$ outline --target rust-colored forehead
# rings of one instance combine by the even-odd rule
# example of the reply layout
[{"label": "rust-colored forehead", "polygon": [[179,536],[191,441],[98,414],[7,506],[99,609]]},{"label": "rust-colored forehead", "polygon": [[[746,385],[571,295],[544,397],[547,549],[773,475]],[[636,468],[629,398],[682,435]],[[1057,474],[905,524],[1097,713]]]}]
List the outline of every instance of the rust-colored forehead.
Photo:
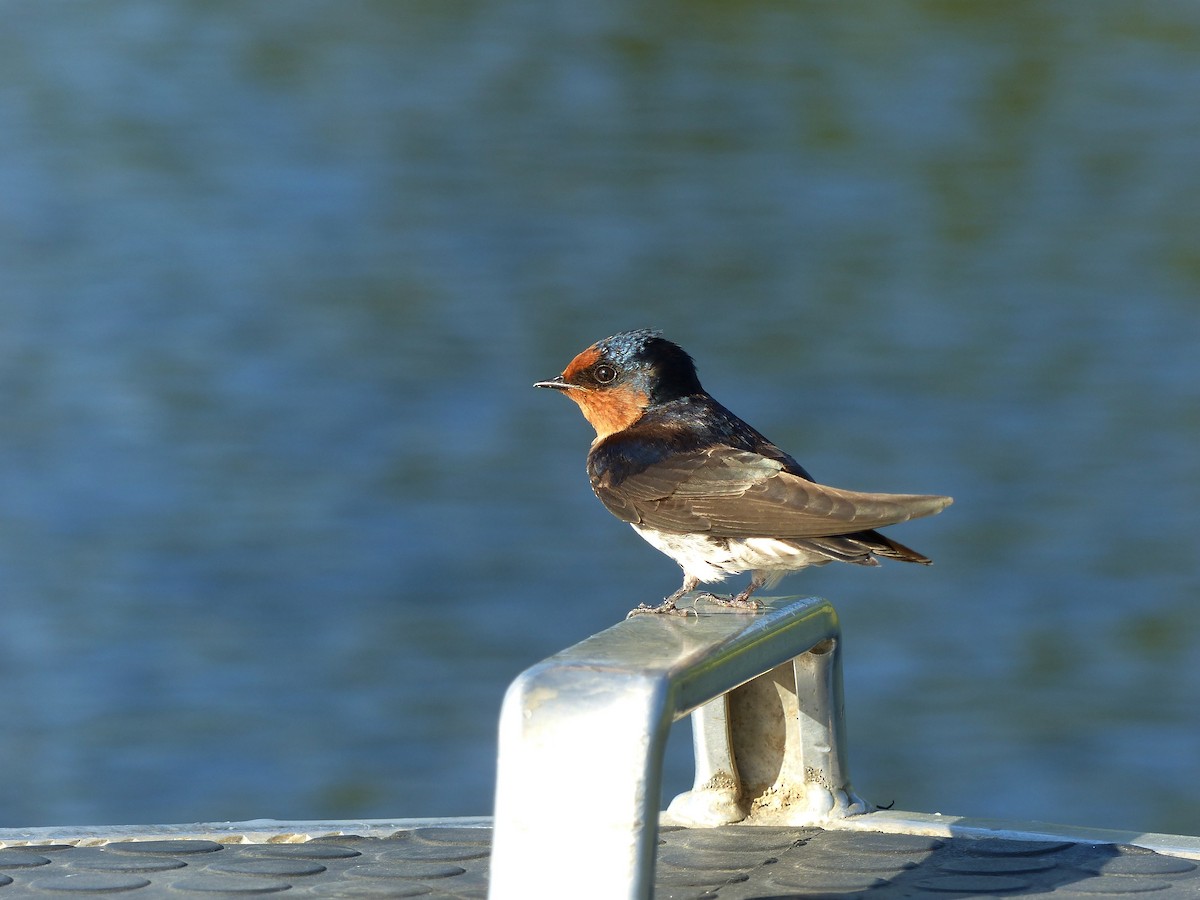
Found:
[{"label": "rust-colored forehead", "polygon": [[573,358],[564,370],[562,376],[564,379],[569,380],[578,373],[587,369],[600,360],[601,356],[599,349],[594,345],[583,351]]}]

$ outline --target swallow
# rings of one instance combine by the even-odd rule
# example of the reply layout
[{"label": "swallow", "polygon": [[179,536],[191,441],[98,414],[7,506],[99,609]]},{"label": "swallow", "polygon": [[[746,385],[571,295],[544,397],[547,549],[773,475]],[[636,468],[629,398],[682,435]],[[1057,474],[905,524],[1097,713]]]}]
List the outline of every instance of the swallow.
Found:
[{"label": "swallow", "polygon": [[714,399],[701,385],[691,356],[654,330],[633,330],[607,337],[576,355],[558,377],[533,385],[559,391],[575,402],[596,432],[586,463],[592,489],[605,508],[683,568],[683,585],[656,606],[641,604],[629,613],[689,614],[676,603],[696,587],[749,571],[750,583],[733,597],[704,594],[722,605],[756,610],[761,605],[751,595],[760,588],[773,586],[787,573],[836,561],[877,567],[877,556],[929,566],[932,560],[873,529],[938,513],[953,501],[947,496],[855,492],[820,484],[792,457]]}]

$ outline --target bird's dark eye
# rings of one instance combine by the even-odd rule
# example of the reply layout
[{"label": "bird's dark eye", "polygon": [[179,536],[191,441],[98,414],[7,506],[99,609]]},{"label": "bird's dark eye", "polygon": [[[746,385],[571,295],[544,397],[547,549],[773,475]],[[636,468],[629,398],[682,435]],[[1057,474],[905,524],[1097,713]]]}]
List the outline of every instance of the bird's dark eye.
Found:
[{"label": "bird's dark eye", "polygon": [[614,367],[606,364],[602,364],[595,367],[592,375],[599,384],[608,384],[615,380],[617,376],[617,372]]}]

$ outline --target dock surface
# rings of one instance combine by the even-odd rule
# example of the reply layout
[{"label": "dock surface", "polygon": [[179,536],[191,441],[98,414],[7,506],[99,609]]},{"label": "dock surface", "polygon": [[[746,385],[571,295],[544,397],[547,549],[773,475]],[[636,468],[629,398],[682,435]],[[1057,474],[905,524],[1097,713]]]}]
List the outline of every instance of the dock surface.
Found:
[{"label": "dock surface", "polygon": [[[1200,871],[1197,860],[1131,845],[1055,838],[1035,840],[765,826],[665,827],[659,833],[654,897],[658,900],[778,900],[785,898],[953,898],[1052,895],[1058,900],[1149,895],[1164,900],[1200,897]],[[395,829],[376,825],[339,833],[228,826],[227,833],[198,837],[202,827],[177,826],[156,836],[141,832],[134,841],[112,828],[46,842],[47,828],[23,837],[8,830],[0,852],[0,899],[65,894],[76,896],[126,894],[138,897],[236,896],[284,893],[290,896],[348,897],[418,897],[434,900],[486,897],[492,831],[486,820],[447,819]],[[578,885],[563,883],[559,897],[575,896]]]}]

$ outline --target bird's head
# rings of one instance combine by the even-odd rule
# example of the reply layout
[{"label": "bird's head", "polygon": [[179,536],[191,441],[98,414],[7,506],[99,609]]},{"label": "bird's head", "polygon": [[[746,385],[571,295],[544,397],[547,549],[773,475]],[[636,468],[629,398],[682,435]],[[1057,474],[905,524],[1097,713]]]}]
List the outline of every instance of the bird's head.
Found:
[{"label": "bird's head", "polygon": [[598,440],[633,425],[649,407],[703,391],[697,377],[693,361],[683,349],[662,337],[660,332],[643,329],[619,333],[596,343],[577,355],[557,378],[539,382],[535,386],[559,390],[579,405],[583,414],[596,431]]}]

